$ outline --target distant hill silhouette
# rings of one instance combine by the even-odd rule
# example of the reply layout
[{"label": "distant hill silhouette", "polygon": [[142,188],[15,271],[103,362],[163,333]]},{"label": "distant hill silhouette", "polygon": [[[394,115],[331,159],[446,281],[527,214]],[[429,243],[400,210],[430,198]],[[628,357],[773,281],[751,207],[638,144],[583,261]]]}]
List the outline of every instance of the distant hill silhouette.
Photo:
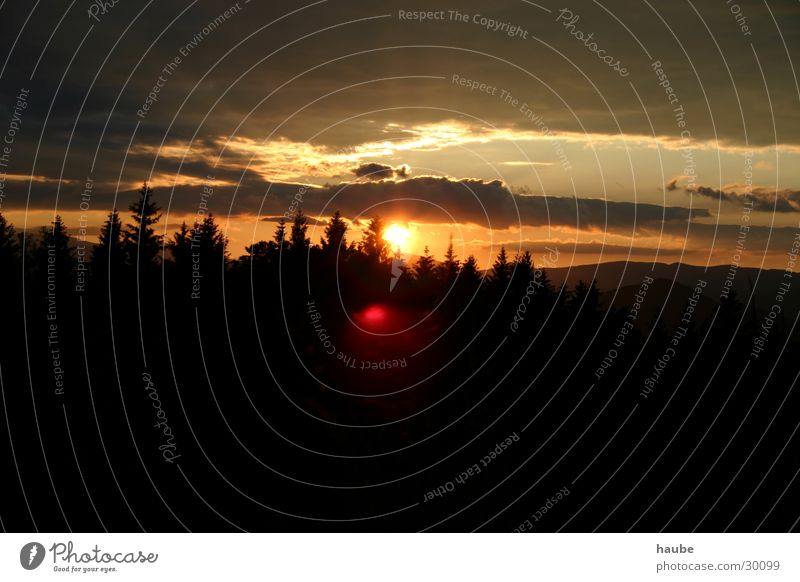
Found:
[{"label": "distant hill silhouette", "polygon": [[[600,290],[609,293],[618,288],[638,287],[645,276],[649,275],[656,279],[675,281],[678,285],[689,288],[693,287],[700,278],[709,283],[705,299],[717,301],[724,282],[729,274],[730,265],[716,265],[708,268],[684,263],[663,263],[615,261],[604,263],[551,268],[547,272],[555,286],[563,283],[573,288],[579,280],[587,281],[594,278]],[[760,269],[749,267],[739,267],[734,278],[733,288],[742,302],[746,302],[751,294],[751,289],[755,291],[753,301],[759,314],[773,304],[778,285],[784,281],[784,271],[779,269]],[[791,311],[800,309],[800,295],[794,294],[786,297],[787,310]],[[617,304],[625,304],[621,297]]]},{"label": "distant hill silhouette", "polygon": [[[670,329],[680,324],[686,305],[686,298],[692,295],[692,287],[666,279],[656,279],[648,288],[646,299],[642,304],[638,317],[640,329],[645,332],[650,330],[657,317]],[[617,290],[608,290],[601,293],[601,301],[605,306],[614,305],[627,307],[634,303],[636,294],[639,292],[640,284],[622,287]],[[720,304],[716,299],[703,296],[699,299],[694,318],[698,321],[704,321],[713,314],[714,309]]]}]

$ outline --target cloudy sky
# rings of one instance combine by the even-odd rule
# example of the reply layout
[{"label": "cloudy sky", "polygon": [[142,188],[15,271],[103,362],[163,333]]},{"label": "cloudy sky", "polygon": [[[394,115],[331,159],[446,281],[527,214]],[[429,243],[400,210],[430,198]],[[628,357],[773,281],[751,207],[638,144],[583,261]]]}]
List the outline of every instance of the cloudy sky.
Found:
[{"label": "cloudy sky", "polygon": [[412,229],[408,252],[418,253],[426,243],[439,256],[451,234],[461,257],[473,252],[483,266],[501,244],[538,253],[558,244],[564,264],[626,259],[725,264],[743,247],[742,263],[783,268],[800,220],[800,93],[794,63],[799,59],[800,13],[797,2],[578,2],[557,4],[550,1],[362,2],[163,1],[106,3],[75,1],[0,2],[0,131],[3,135],[0,210],[20,229],[46,225],[59,212],[72,227],[86,213],[94,232],[111,207],[125,208],[143,181],[149,181],[162,208],[164,232],[197,217],[204,189],[213,191],[208,205],[226,227],[234,257],[251,241],[270,237],[276,219],[301,198],[304,212],[320,221],[310,229],[318,239],[325,217],[338,209],[352,222],[354,238],[362,221],[375,213]]}]

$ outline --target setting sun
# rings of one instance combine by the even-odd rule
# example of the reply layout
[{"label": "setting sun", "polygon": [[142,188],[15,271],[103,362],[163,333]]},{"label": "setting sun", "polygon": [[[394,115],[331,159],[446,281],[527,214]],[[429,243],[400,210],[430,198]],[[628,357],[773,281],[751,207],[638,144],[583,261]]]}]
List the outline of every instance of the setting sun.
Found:
[{"label": "setting sun", "polygon": [[391,224],[383,233],[383,237],[391,246],[393,250],[402,248],[410,237],[411,233],[408,229],[397,224]]}]

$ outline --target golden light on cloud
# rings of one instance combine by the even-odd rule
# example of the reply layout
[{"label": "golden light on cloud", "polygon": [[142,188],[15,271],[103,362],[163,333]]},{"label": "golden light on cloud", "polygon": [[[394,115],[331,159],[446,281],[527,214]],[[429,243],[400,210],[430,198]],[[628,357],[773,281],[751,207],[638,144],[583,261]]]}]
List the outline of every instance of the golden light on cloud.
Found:
[{"label": "golden light on cloud", "polygon": [[[598,150],[638,148],[644,150],[683,151],[686,147],[700,151],[721,151],[737,155],[747,151],[772,151],[776,148],[750,148],[709,140],[683,140],[678,137],[626,134],[585,133],[514,127],[494,127],[457,120],[443,120],[438,122],[408,125],[388,123],[383,126],[398,138],[368,141],[338,148],[328,145],[293,140],[278,136],[266,141],[243,136],[227,136],[190,144],[177,142],[160,146],[143,145],[132,148],[131,153],[151,155],[171,159],[210,162],[212,166],[237,171],[248,169],[268,181],[309,181],[347,178],[354,166],[366,162],[398,163],[406,154],[439,152],[452,148],[473,147],[479,145],[540,143],[569,145]],[[538,159],[528,160],[506,160],[498,163],[503,166],[554,166],[555,162]],[[795,146],[781,145],[778,149],[784,154],[800,152]]]},{"label": "golden light on cloud", "polygon": [[[15,174],[11,173],[9,174],[5,174],[4,179],[13,182],[37,182],[41,183],[48,182],[58,182],[57,179],[46,177],[48,176],[21,174]],[[75,181],[63,178],[60,180],[62,184],[71,184]]]}]

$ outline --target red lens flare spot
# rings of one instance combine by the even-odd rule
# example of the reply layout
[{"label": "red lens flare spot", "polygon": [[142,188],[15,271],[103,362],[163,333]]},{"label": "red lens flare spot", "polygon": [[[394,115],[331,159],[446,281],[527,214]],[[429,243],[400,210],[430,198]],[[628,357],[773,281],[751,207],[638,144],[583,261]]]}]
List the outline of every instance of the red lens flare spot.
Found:
[{"label": "red lens flare spot", "polygon": [[364,320],[368,323],[375,324],[379,324],[385,322],[387,314],[385,308],[378,306],[370,306],[364,310],[363,315]]},{"label": "red lens flare spot", "polygon": [[381,334],[394,332],[403,329],[404,325],[402,319],[394,308],[378,304],[373,304],[366,307],[360,311],[353,314],[355,324],[368,334],[375,333]]}]

